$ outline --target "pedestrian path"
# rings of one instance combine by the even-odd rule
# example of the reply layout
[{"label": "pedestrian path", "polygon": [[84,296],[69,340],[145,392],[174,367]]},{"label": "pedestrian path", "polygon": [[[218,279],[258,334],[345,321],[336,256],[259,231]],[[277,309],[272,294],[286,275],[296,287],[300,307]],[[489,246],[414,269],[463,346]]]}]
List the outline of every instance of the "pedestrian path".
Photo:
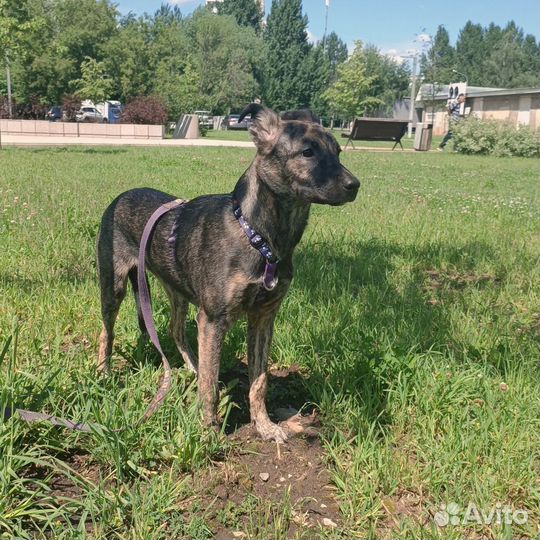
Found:
[{"label": "pedestrian path", "polygon": [[[254,144],[250,141],[219,140],[206,138],[188,139],[160,139],[101,137],[78,137],[43,135],[16,135],[0,134],[0,145],[5,146],[36,147],[49,146],[129,146],[152,147],[183,147],[188,146],[211,147],[225,147],[254,148]],[[391,148],[362,146],[357,146],[353,149],[345,150],[350,151],[392,152]],[[393,150],[397,154],[404,152],[414,152],[413,148],[403,150]]]}]

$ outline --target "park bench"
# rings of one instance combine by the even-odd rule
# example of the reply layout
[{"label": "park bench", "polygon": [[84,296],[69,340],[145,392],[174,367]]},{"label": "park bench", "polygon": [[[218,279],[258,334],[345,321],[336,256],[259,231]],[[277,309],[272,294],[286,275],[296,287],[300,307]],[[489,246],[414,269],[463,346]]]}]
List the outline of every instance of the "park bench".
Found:
[{"label": "park bench", "polygon": [[342,136],[348,138],[345,149],[350,142],[354,149],[353,140],[378,141],[391,141],[395,142],[392,151],[399,144],[403,150],[401,139],[407,130],[408,122],[400,120],[380,118],[355,118],[351,131],[347,133],[343,133]]}]

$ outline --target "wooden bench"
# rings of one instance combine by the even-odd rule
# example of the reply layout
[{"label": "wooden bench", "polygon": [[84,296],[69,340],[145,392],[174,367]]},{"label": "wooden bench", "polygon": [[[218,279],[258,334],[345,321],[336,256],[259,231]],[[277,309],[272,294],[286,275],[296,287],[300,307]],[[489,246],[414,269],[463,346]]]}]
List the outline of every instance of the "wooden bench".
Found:
[{"label": "wooden bench", "polygon": [[351,132],[342,134],[342,137],[348,138],[345,149],[350,142],[354,149],[353,140],[380,141],[388,141],[395,142],[392,151],[399,144],[403,150],[401,139],[407,130],[408,122],[394,119],[376,118],[365,118],[361,117],[354,120]]}]

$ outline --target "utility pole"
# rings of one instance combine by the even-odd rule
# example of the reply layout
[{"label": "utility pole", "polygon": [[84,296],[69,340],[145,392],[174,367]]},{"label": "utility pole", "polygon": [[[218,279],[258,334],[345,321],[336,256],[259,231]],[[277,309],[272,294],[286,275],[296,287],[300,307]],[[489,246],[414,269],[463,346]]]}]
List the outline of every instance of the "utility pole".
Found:
[{"label": "utility pole", "polygon": [[416,88],[416,78],[417,60],[418,54],[415,52],[412,57],[413,61],[412,72],[411,93],[409,111],[408,136],[409,140],[412,136],[412,131],[414,115],[415,108]]},{"label": "utility pole", "polygon": [[7,87],[8,103],[8,116],[11,120],[12,116],[12,101],[11,80],[10,65],[8,53],[6,52],[5,56],[6,68]]},{"label": "utility pole", "polygon": [[326,37],[327,31],[328,15],[330,0],[325,0],[325,23],[323,39],[323,53],[327,52],[326,51]]}]

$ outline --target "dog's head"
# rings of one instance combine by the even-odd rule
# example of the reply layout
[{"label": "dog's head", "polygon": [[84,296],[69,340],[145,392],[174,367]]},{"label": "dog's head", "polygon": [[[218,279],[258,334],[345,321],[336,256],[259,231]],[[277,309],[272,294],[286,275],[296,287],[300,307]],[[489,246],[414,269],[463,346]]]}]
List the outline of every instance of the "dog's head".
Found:
[{"label": "dog's head", "polygon": [[259,176],[271,190],[281,196],[294,197],[304,202],[337,205],[353,201],[356,197],[360,184],[357,178],[340,163],[339,156],[341,149],[335,138],[315,121],[317,117],[310,111],[289,111],[283,119],[275,112],[258,104],[251,104],[240,115],[239,122],[250,113],[252,120],[250,130],[257,149],[256,167]]}]

